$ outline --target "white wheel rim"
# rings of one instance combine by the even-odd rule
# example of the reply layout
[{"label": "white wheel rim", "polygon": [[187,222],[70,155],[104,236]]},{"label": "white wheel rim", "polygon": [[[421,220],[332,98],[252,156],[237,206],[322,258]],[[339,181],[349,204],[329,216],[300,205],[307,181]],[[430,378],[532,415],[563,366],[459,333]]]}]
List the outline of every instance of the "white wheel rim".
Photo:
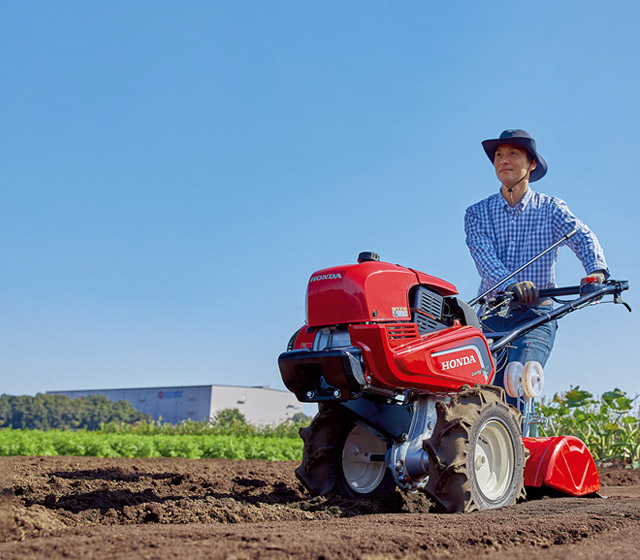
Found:
[{"label": "white wheel rim", "polygon": [[530,361],[524,366],[523,377],[522,381],[524,390],[526,396],[533,397],[539,396],[542,392],[544,384],[544,372],[542,367],[537,361]]},{"label": "white wheel rim", "polygon": [[364,494],[371,492],[376,489],[384,477],[386,468],[385,461],[370,461],[371,454],[384,455],[387,450],[386,444],[379,438],[360,426],[355,426],[348,435],[345,441],[342,454],[342,463],[344,476],[347,483],[354,492]]},{"label": "white wheel rim", "polygon": [[509,363],[506,368],[504,376],[504,383],[505,389],[508,395],[514,398],[518,398],[522,384],[522,379],[523,365],[519,362],[515,361]]},{"label": "white wheel rim", "polygon": [[508,431],[502,423],[496,420],[489,420],[480,429],[475,447],[474,458],[475,477],[481,492],[489,501],[498,501],[505,495],[511,482],[515,459],[515,450]]}]

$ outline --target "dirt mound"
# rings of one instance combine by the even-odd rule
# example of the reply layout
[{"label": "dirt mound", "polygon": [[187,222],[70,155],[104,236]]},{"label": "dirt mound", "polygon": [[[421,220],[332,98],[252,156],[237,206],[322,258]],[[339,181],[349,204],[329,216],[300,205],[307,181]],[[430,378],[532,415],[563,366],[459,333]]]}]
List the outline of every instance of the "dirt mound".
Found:
[{"label": "dirt mound", "polygon": [[620,467],[605,467],[598,469],[602,486],[635,486],[640,485],[640,469],[632,469]]},{"label": "dirt mound", "polygon": [[528,558],[537,558],[560,546],[581,546],[587,542],[583,556],[597,558],[610,556],[589,556],[594,546],[604,552],[617,551],[616,558],[625,558],[624,534],[635,535],[640,528],[640,472],[617,468],[602,469],[603,495],[612,495],[609,499],[562,498],[528,501],[509,508],[466,515],[442,515],[429,513],[431,505],[422,493],[409,494],[398,492],[384,501],[310,498],[293,474],[298,462],[161,459],[114,459],[63,457],[0,458],[0,544],[0,558],[136,558],[289,557],[312,558],[443,557],[455,554],[503,553],[514,559],[524,550]]}]

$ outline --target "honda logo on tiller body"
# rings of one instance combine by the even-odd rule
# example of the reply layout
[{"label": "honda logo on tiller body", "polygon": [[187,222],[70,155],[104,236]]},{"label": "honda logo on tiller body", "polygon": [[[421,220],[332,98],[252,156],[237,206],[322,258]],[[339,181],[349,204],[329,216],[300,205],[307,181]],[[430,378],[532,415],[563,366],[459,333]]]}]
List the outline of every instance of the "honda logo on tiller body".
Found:
[{"label": "honda logo on tiller body", "polygon": [[340,273],[331,273],[333,274],[329,274],[314,276],[310,278],[309,283],[324,280],[339,279],[343,278],[342,277]]},{"label": "honda logo on tiller body", "polygon": [[470,378],[479,374],[484,374],[486,379],[488,376],[482,355],[477,347],[472,343],[467,345],[433,353],[432,357],[440,371],[459,376]]}]

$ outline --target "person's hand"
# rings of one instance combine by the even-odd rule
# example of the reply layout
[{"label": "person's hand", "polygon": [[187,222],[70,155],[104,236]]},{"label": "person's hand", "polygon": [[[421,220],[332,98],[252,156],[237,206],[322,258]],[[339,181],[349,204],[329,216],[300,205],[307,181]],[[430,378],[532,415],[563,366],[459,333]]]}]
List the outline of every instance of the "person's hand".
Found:
[{"label": "person's hand", "polygon": [[538,290],[534,283],[530,281],[523,281],[511,284],[506,291],[513,292],[515,300],[526,305],[536,305],[539,301],[539,295]]},{"label": "person's hand", "polygon": [[588,283],[594,283],[601,284],[606,280],[605,273],[600,271],[596,271],[581,279],[580,285],[581,287]]},{"label": "person's hand", "polygon": [[[596,290],[603,284],[606,279],[605,273],[601,271],[596,271],[581,279],[580,286],[580,295],[584,295],[591,292]],[[595,301],[599,300],[601,298],[597,298]]]}]

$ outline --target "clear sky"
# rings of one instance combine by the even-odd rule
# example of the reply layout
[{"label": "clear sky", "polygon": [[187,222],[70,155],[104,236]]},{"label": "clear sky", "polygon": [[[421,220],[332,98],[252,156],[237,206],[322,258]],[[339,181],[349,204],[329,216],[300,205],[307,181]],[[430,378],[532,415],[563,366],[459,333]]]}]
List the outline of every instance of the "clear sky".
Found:
[{"label": "clear sky", "polygon": [[[498,190],[498,181],[480,143],[507,128],[524,128],[534,136],[550,170],[533,188],[566,200],[571,210],[598,234],[614,277],[631,281],[626,298],[636,309],[629,315],[622,306],[602,305],[562,319],[555,348],[546,370],[546,395],[578,385],[598,395],[617,386],[633,395],[640,393],[640,361],[636,353],[640,328],[639,218],[638,213],[640,3],[633,1],[444,2],[328,1],[28,1],[0,0],[0,393],[20,395],[57,390],[208,384],[261,385],[283,388],[276,361],[292,333],[303,323],[305,285],[314,270],[355,261],[360,250],[374,250],[386,259],[451,281],[467,301],[476,295],[479,278],[464,242],[464,208]],[[576,257],[564,247],[557,266],[559,283],[575,284],[584,273]]]}]

